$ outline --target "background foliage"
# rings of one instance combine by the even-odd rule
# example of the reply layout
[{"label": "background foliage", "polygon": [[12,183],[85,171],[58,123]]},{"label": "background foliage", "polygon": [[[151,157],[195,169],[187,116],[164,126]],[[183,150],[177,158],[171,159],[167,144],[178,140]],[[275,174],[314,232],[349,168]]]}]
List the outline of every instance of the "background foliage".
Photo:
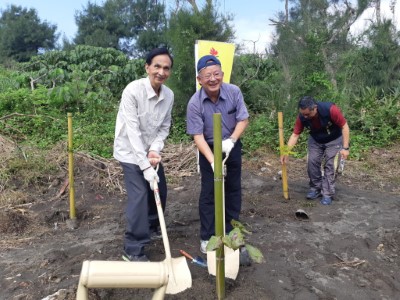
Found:
[{"label": "background foliage", "polygon": [[[101,5],[90,3],[75,16],[79,31],[74,41],[65,41],[59,49],[55,49],[56,27],[41,21],[34,10],[10,6],[0,16],[0,103],[0,133],[19,143],[29,143],[46,148],[67,137],[67,111],[74,114],[74,142],[77,149],[107,157],[111,157],[116,113],[121,93],[127,83],[145,75],[143,55],[154,46],[167,46],[174,55],[173,74],[167,84],[175,91],[175,103],[172,128],[169,141],[174,143],[191,141],[185,132],[185,114],[187,101],[195,90],[194,43],[199,39],[233,42],[234,36],[233,17],[219,14],[214,1],[208,0],[200,7],[193,1],[175,1],[176,6],[168,8],[163,4],[146,1],[107,0]],[[368,6],[378,5],[379,1],[359,1],[352,6],[347,1],[286,1],[289,9],[281,12],[276,19],[270,20],[276,27],[276,36],[267,54],[242,53],[238,44],[231,81],[241,88],[251,115],[249,127],[243,137],[245,154],[267,148],[278,151],[277,112],[283,111],[285,139],[290,135],[297,112],[297,101],[301,96],[312,95],[318,99],[336,102],[344,112],[351,129],[351,158],[361,159],[368,147],[383,147],[398,140],[400,135],[399,33],[390,20],[375,19],[360,37],[350,36],[348,29]],[[18,42],[23,35],[20,26],[30,27],[26,32],[33,46]],[[298,155],[305,155],[305,133],[295,150]],[[18,14],[23,14],[30,23],[22,24]],[[41,28],[45,37],[35,34],[37,28]],[[12,36],[17,46],[11,46]]]},{"label": "background foliage", "polygon": [[56,26],[40,21],[36,11],[32,9],[23,8],[20,6],[11,5],[4,11],[0,17],[0,62],[5,63],[10,59],[15,60],[20,62],[27,61],[41,49],[50,49],[54,48],[57,39],[56,30]]}]

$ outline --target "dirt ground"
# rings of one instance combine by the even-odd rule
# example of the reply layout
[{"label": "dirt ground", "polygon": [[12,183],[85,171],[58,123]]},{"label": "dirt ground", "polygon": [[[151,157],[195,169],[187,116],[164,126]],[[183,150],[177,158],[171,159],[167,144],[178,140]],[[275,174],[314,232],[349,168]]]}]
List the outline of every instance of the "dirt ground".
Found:
[{"label": "dirt ground", "polygon": [[[400,299],[400,186],[400,151],[397,145],[388,149],[370,151],[364,160],[347,162],[344,173],[337,179],[337,196],[331,206],[323,206],[317,201],[306,201],[307,181],[304,159],[292,159],[288,167],[290,200],[284,200],[279,174],[280,166],[276,154],[260,153],[245,159],[243,170],[243,200],[241,220],[253,234],[248,237],[248,242],[260,249],[265,257],[265,263],[241,267],[236,280],[227,279],[225,285],[225,299],[291,299],[295,300],[332,299],[386,299]],[[68,175],[65,163],[60,167],[59,173],[47,176],[40,186],[30,187],[23,204],[2,206],[0,212],[0,299],[47,299],[75,299],[83,260],[121,261],[124,221],[123,212],[125,201],[121,175],[115,162],[78,154],[75,157],[75,193],[78,228],[69,227],[69,202],[68,189],[63,193]],[[182,167],[195,151],[182,153],[176,148],[172,150],[179,158],[176,163],[165,162],[169,191],[165,216],[172,257],[180,257],[179,249],[183,249],[194,256],[198,255],[207,258],[199,252],[199,221],[198,210],[199,178],[192,160],[191,168],[179,171],[178,164]],[[166,295],[164,299],[217,299],[215,277],[208,274],[207,270],[188,262],[192,278],[192,287],[177,295]],[[89,289],[90,299],[152,299],[153,289]],[[146,250],[151,261],[164,261],[165,255],[162,240],[151,242]],[[296,212],[299,208],[306,212],[308,219],[298,218]]]}]

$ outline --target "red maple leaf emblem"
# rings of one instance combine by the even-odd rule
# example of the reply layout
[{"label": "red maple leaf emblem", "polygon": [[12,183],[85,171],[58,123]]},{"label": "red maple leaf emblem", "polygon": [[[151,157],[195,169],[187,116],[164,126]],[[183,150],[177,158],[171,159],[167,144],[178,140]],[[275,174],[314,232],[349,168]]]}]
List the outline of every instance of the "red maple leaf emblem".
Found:
[{"label": "red maple leaf emblem", "polygon": [[218,56],[218,51],[214,48],[212,47],[210,50],[210,54],[214,56]]}]

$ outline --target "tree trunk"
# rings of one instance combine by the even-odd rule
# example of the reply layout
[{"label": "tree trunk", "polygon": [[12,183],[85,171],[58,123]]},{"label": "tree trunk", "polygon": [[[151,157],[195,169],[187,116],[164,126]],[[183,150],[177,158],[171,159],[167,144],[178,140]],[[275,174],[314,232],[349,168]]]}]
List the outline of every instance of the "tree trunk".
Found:
[{"label": "tree trunk", "polygon": [[376,21],[378,26],[381,25],[381,1],[379,0],[375,0],[375,4],[376,16]]},{"label": "tree trunk", "polygon": [[390,3],[390,5],[389,6],[393,16],[393,20],[395,20],[395,12],[396,2],[398,1],[394,0],[391,0]]},{"label": "tree trunk", "polygon": [[327,49],[325,47],[321,47],[322,52],[324,59],[324,63],[325,71],[328,73],[330,77],[330,81],[335,91],[337,91],[337,86],[336,73],[334,69],[330,63],[329,60],[327,53]]},{"label": "tree trunk", "polygon": [[198,14],[199,10],[196,2],[196,0],[187,0],[194,10],[196,14],[197,12]]},{"label": "tree trunk", "polygon": [[285,21],[286,25],[288,22],[289,16],[289,12],[288,1],[290,0],[285,0]]}]

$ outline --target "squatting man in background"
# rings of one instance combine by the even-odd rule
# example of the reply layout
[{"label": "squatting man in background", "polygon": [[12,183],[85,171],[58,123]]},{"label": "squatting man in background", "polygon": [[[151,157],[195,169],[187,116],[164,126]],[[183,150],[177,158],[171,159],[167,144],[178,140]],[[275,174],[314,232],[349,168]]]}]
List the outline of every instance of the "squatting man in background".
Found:
[{"label": "squatting man in background", "polygon": [[[350,132],[348,124],[341,111],[334,103],[328,102],[317,102],[310,96],[304,96],[298,103],[299,114],[296,120],[293,132],[287,144],[289,149],[296,145],[300,135],[306,127],[309,131],[308,146],[307,167],[310,189],[306,197],[311,200],[316,199],[322,196],[320,203],[324,205],[330,205],[335,193],[335,160],[340,155],[342,159],[347,159],[349,154],[349,146]],[[280,160],[283,163],[288,161],[288,155],[283,155]],[[322,176],[321,165],[324,160],[323,174]]]},{"label": "squatting man in background", "polygon": [[[200,58],[197,64],[198,75],[197,80],[201,87],[191,98],[187,107],[187,133],[193,136],[196,145],[199,151],[199,161],[201,177],[201,190],[199,199],[200,231],[200,249],[202,253],[206,253],[206,247],[211,236],[215,234],[214,176],[213,131],[213,113],[221,113],[222,119],[222,152],[229,156],[225,164],[227,172],[225,180],[225,229],[227,233],[232,230],[231,219],[239,220],[242,199],[241,190],[241,170],[242,160],[241,153],[242,145],[240,138],[248,124],[249,115],[240,89],[235,85],[223,83],[224,74],[221,68],[221,63],[216,56],[207,55]],[[242,247],[240,255],[248,258],[248,252]]]},{"label": "squatting man in background", "polygon": [[[164,142],[168,135],[171,123],[171,115],[174,99],[174,94],[164,83],[170,75],[174,60],[166,48],[156,48],[149,52],[146,58],[145,69],[148,75],[146,78],[139,79],[129,83],[123,91],[116,122],[114,146],[114,157],[120,162],[123,169],[124,179],[128,198],[125,213],[127,224],[124,239],[124,257],[132,261],[149,261],[144,252],[145,245],[149,243],[152,236],[161,237],[159,233],[159,223],[153,190],[155,179],[159,184],[160,196],[163,210],[165,210],[167,191],[166,181],[160,153],[164,146]],[[158,171],[154,170],[158,164]]]}]

